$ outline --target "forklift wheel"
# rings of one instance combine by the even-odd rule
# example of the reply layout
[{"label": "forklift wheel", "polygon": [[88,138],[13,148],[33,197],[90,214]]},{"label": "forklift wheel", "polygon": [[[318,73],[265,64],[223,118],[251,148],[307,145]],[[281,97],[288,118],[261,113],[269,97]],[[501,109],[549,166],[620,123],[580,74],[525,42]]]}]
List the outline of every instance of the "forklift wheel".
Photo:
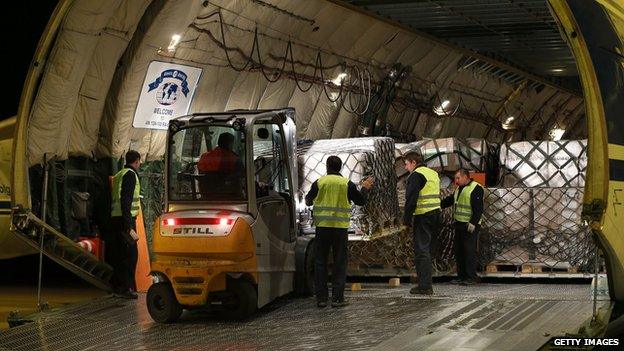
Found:
[{"label": "forklift wheel", "polygon": [[178,302],[173,291],[171,284],[167,283],[154,283],[149,289],[147,295],[147,305],[148,311],[153,320],[160,323],[170,323],[178,320],[182,313],[182,308]]},{"label": "forklift wheel", "polygon": [[242,320],[252,315],[257,309],[257,293],[255,288],[250,282],[241,279],[237,279],[228,284],[227,290],[231,297],[223,306],[224,308],[218,311],[221,318],[229,320]]}]

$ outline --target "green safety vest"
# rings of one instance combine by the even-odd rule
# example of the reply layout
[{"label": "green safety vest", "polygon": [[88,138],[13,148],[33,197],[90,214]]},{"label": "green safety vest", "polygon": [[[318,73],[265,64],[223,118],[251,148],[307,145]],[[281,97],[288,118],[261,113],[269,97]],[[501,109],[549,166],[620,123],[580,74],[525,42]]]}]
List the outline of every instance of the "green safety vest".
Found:
[{"label": "green safety vest", "polygon": [[413,171],[420,174],[426,178],[426,183],[419,193],[414,215],[421,215],[441,208],[440,193],[440,180],[437,172],[425,166],[420,166]]},{"label": "green safety vest", "polygon": [[351,213],[351,205],[348,199],[348,179],[339,175],[326,175],[317,180],[318,190],[318,194],[314,201],[314,222],[316,227],[342,228],[347,229],[349,228]]},{"label": "green safety vest", "polygon": [[[454,196],[454,214],[453,216],[456,221],[465,223],[469,222],[472,216],[471,195],[475,188],[482,186],[474,181],[472,181],[462,189],[461,193],[459,193],[459,187],[455,189]],[[481,222],[480,218],[479,225]]]},{"label": "green safety vest", "polygon": [[130,171],[134,173],[136,180],[131,208],[131,213],[132,217],[136,217],[139,213],[140,207],[140,186],[139,179],[137,173],[133,170],[129,168],[124,168],[115,175],[113,179],[112,191],[111,217],[122,217],[121,200],[121,195],[122,181],[125,174]]}]

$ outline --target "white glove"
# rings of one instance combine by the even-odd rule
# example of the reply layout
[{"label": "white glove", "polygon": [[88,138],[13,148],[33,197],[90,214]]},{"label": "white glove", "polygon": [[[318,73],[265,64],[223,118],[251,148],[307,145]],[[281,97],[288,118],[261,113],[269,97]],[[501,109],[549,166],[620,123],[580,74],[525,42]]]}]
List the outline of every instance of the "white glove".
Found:
[{"label": "white glove", "polygon": [[138,241],[139,239],[139,237],[135,230],[131,229],[129,232],[130,235],[134,241]]},{"label": "white glove", "polygon": [[469,222],[468,222],[467,226],[467,230],[469,233],[473,233],[475,231],[476,227],[476,226]]}]

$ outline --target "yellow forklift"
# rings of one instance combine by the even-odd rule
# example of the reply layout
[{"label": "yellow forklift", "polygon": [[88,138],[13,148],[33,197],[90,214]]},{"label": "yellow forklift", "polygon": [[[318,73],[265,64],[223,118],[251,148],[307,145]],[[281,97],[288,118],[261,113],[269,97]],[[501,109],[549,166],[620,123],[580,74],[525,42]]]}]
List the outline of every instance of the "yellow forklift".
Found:
[{"label": "yellow forklift", "polygon": [[276,298],[294,291],[305,293],[311,289],[312,269],[311,237],[299,235],[296,213],[296,192],[298,188],[294,109],[276,110],[239,110],[220,113],[195,114],[171,120],[168,131],[166,159],[164,212],[154,225],[152,275],[154,282],[147,294],[148,311],[155,321],[165,323],[177,320],[184,309],[209,309],[228,319],[243,319]]}]

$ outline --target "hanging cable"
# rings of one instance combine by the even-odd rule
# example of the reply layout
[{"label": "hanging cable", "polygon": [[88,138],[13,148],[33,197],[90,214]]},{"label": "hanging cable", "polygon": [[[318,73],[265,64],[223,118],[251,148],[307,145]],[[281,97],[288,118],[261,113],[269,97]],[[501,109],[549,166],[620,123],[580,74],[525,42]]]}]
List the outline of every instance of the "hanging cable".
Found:
[{"label": "hanging cable", "polygon": [[272,79],[266,74],[264,69],[265,67],[262,61],[262,56],[260,51],[260,47],[258,37],[258,31],[256,26],[254,33],[254,42],[259,43],[254,47],[256,47],[256,51],[258,58],[258,63],[260,67],[261,72],[267,81],[272,82],[277,82],[281,77],[285,70],[287,59],[287,53],[291,47],[291,43],[289,40],[286,47],[286,51],[283,57],[282,64],[281,68],[279,69],[279,73],[276,74],[274,79]]},{"label": "hanging cable", "polygon": [[[238,72],[247,71],[258,69],[265,79],[270,82],[276,82],[286,75],[295,81],[297,89],[304,93],[310,91],[315,84],[321,84],[323,92],[328,100],[333,103],[341,102],[339,107],[352,114],[362,116],[368,112],[379,113],[383,108],[386,97],[381,95],[373,104],[372,99],[373,86],[380,86],[382,83],[374,83],[370,70],[366,67],[362,68],[357,64],[351,64],[344,62],[323,66],[322,50],[317,48],[314,63],[310,64],[295,60],[293,49],[294,44],[292,40],[285,40],[277,38],[272,38],[286,43],[283,56],[276,56],[271,53],[262,56],[260,36],[269,37],[265,34],[260,33],[257,24],[253,31],[237,28],[254,34],[249,54],[239,47],[235,46],[230,47],[227,43],[225,26],[238,28],[230,24],[226,24],[220,9],[208,15],[196,18],[200,20],[206,20],[216,16],[221,38],[214,36],[210,30],[201,27],[196,23],[192,23],[189,28],[206,35],[218,45],[224,52],[227,66]],[[409,89],[397,87],[397,92],[402,93],[397,98],[397,102],[389,105],[396,111],[402,113],[409,109],[422,109],[429,94],[417,91],[410,83]],[[433,101],[438,100],[438,107],[441,111],[440,116],[445,117],[457,116],[463,118],[480,121],[489,125],[496,121],[485,121],[466,111],[460,113],[464,104],[462,96],[452,109],[442,106],[438,88],[435,82],[429,82],[432,90],[436,92],[432,97]],[[326,70],[336,68],[340,66],[344,67],[341,73],[349,77],[346,81],[343,76],[338,84],[326,79]],[[313,68],[312,76],[297,72],[297,66]],[[237,53],[242,59],[243,63],[235,64],[231,52]],[[278,63],[276,67],[267,66],[263,58],[266,57]],[[349,58],[345,59],[354,62],[360,62]],[[330,53],[331,56],[346,57]],[[290,71],[286,70],[286,65],[290,65]],[[482,100],[484,97],[474,96]],[[308,81],[307,85],[302,81]],[[500,125],[493,127],[498,129]]]}]

